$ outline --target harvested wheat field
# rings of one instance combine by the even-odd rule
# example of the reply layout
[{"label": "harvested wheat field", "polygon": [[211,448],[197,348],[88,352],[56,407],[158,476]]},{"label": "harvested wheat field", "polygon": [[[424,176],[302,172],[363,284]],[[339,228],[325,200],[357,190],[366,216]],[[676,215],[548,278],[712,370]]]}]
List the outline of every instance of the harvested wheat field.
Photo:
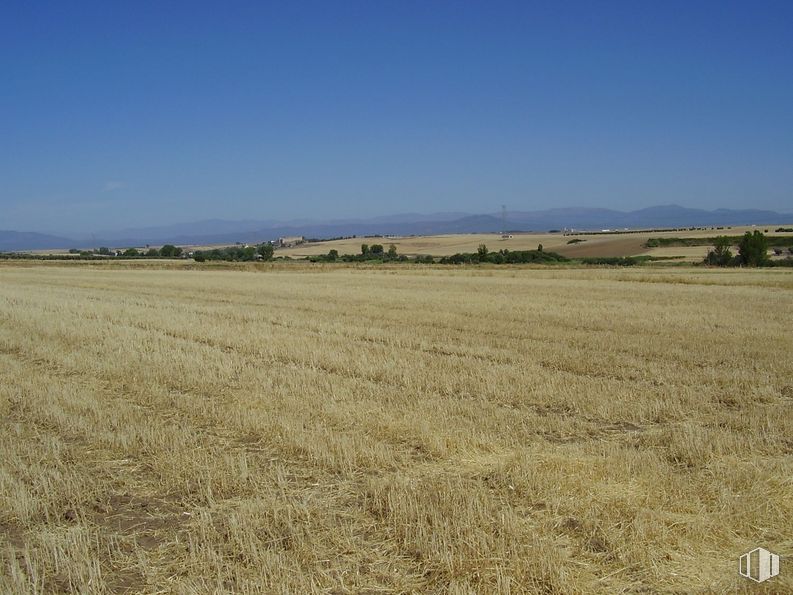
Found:
[{"label": "harvested wheat field", "polygon": [[757,588],[761,592],[793,592],[793,530],[793,274],[780,270],[370,268],[287,266],[245,271],[2,266],[0,281],[0,592],[283,593],[523,593],[724,592],[755,586],[738,574],[738,556],[762,545],[782,557],[781,574]]}]

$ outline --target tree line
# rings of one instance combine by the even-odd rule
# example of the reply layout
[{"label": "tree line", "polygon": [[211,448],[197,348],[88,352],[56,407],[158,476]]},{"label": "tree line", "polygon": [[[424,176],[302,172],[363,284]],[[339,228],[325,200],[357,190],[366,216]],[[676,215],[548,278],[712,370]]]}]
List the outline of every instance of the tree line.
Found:
[{"label": "tree line", "polygon": [[130,248],[114,250],[104,246],[91,250],[81,250],[73,248],[68,251],[70,255],[84,258],[93,256],[106,257],[143,258],[177,258],[183,255],[183,248],[169,244],[165,244],[160,248],[148,248],[144,249]]},{"label": "tree line", "polygon": [[193,258],[196,262],[215,261],[268,261],[273,259],[274,251],[273,245],[269,243],[263,243],[253,246],[232,246],[201,251],[198,250],[193,252]]},{"label": "tree line", "polygon": [[[326,254],[322,255],[318,255],[307,257],[310,262],[368,262],[372,263],[395,262],[406,262],[412,260],[405,255],[398,254],[396,245],[390,244],[387,250],[382,244],[372,244],[362,243],[358,254],[339,254],[338,250],[332,249]],[[429,258],[429,262],[435,262],[431,256],[425,257],[422,256],[412,259],[424,262]]]},{"label": "tree line", "polygon": [[[718,236],[713,241],[713,249],[709,251],[704,260],[705,264],[724,267],[731,266],[761,267],[768,266],[793,266],[793,245],[787,248],[789,255],[786,259],[773,261],[768,255],[769,247],[769,240],[759,229],[752,232],[747,231],[737,242],[737,254],[733,254],[732,248],[735,244],[734,238],[729,236]],[[782,247],[776,247],[773,252],[780,256],[784,253]]]},{"label": "tree line", "polygon": [[541,243],[536,250],[511,251],[507,249],[496,251],[489,251],[485,244],[480,244],[476,253],[460,253],[440,258],[440,264],[477,264],[481,263],[500,264],[552,263],[569,262],[569,259],[557,253],[544,251]]}]

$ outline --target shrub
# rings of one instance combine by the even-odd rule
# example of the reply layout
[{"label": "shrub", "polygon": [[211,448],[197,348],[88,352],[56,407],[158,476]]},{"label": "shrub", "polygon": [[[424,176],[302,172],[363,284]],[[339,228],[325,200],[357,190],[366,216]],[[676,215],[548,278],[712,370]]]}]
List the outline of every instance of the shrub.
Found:
[{"label": "shrub", "polygon": [[637,264],[641,261],[634,257],[586,257],[579,259],[583,264],[598,265],[627,266],[632,266]]},{"label": "shrub", "polygon": [[763,266],[768,260],[767,252],[768,250],[768,243],[765,235],[758,230],[752,232],[746,232],[742,238],[739,245],[739,254],[740,264],[747,266]]},{"label": "shrub", "polygon": [[177,249],[177,247],[171,244],[167,244],[162,246],[159,252],[160,256],[165,257],[175,257],[181,254],[181,248]]},{"label": "shrub", "polygon": [[786,257],[788,258],[768,262],[766,266],[781,267],[793,267],[793,257]]},{"label": "shrub", "polygon": [[724,236],[720,236],[715,238],[713,250],[709,251],[704,261],[707,264],[715,266],[729,266],[733,260],[733,256],[730,250],[731,245],[729,237]]},{"label": "shrub", "polygon": [[257,246],[257,252],[262,258],[262,260],[267,261],[272,260],[274,253],[274,249],[273,245],[268,242],[266,242]]}]

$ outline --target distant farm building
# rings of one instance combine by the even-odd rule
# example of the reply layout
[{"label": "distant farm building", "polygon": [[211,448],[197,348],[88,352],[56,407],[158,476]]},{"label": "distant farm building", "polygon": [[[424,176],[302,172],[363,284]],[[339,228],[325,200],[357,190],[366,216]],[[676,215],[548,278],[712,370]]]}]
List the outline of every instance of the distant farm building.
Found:
[{"label": "distant farm building", "polygon": [[294,246],[300,244],[304,242],[304,236],[284,236],[277,239],[276,246],[283,248]]}]

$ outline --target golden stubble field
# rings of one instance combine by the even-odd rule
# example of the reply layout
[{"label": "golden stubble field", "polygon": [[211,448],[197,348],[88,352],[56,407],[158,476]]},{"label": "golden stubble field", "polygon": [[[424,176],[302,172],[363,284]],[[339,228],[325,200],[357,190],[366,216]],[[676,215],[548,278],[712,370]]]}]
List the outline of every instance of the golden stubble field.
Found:
[{"label": "golden stubble field", "polygon": [[793,274],[781,270],[529,269],[273,267],[263,271],[181,270],[0,266],[0,592],[285,593],[513,592],[518,593],[725,592],[750,587],[737,573],[738,555],[762,545],[782,556],[782,572],[759,592],[792,592],[793,531]]}]

